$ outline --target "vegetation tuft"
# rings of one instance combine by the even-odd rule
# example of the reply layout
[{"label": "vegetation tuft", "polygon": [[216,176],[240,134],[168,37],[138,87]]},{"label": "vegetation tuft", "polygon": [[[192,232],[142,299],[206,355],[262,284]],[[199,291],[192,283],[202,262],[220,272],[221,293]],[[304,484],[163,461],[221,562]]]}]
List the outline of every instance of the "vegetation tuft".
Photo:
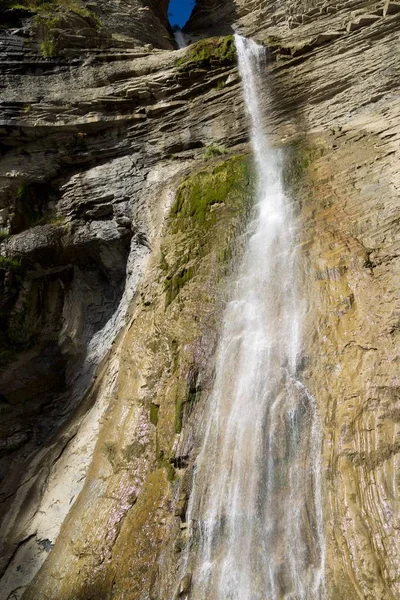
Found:
[{"label": "vegetation tuft", "polygon": [[166,470],[167,480],[170,482],[174,481],[175,477],[175,469],[171,462],[165,455],[163,450],[158,450],[157,448],[157,462],[160,467],[165,469]]},{"label": "vegetation tuft", "polygon": [[[249,186],[249,178],[246,161],[240,155],[217,165],[211,172],[203,171],[191,177],[179,187],[171,214],[174,219],[174,227],[176,231],[183,230],[189,223],[184,222],[188,219],[192,228],[203,227],[207,228],[214,223],[216,218],[213,206],[223,203],[227,200],[228,196],[241,193],[244,186]],[[213,155],[224,154],[226,150],[222,149]]]},{"label": "vegetation tuft", "polygon": [[0,269],[4,270],[7,269],[18,270],[21,268],[21,264],[19,260],[14,258],[2,256],[0,256]]},{"label": "vegetation tuft", "polygon": [[[185,245],[187,250],[175,264],[169,264],[166,256],[162,252],[160,267],[164,273],[165,299],[165,306],[168,307],[179,294],[184,287],[196,274],[196,266],[203,255],[209,251],[206,241],[214,225],[218,222],[222,229],[224,220],[228,220],[238,213],[252,196],[250,185],[250,174],[248,160],[242,156],[235,156],[188,177],[177,190],[175,202],[171,209],[169,226],[172,234],[186,237]],[[228,229],[223,232],[227,240],[227,247],[232,232]],[[211,156],[224,154],[225,150],[221,149]]]},{"label": "vegetation tuft", "polygon": [[29,11],[35,14],[34,23],[43,58],[51,58],[57,54],[57,28],[60,23],[62,15],[67,13],[72,12],[85,18],[89,18],[95,23],[96,29],[101,29],[101,23],[95,14],[87,8],[78,0],[0,0],[0,11],[5,10],[16,9]]},{"label": "vegetation tuft", "polygon": [[82,16],[91,17],[93,18],[93,14],[90,10],[83,6],[79,0],[0,0],[0,10],[14,9],[27,10],[39,14],[54,13],[57,11],[72,11]]},{"label": "vegetation tuft", "polygon": [[55,42],[53,39],[49,39],[44,41],[40,42],[40,47],[42,55],[45,58],[49,58],[55,55]]},{"label": "vegetation tuft", "polygon": [[206,160],[210,159],[215,157],[224,155],[228,153],[226,148],[224,146],[216,144],[210,144],[212,145],[208,146],[202,155],[202,158]]},{"label": "vegetation tuft", "polygon": [[177,60],[177,65],[181,71],[190,71],[195,68],[210,68],[214,65],[230,65],[234,63],[236,55],[236,50],[233,36],[227,36],[222,38],[219,37],[202,40],[191,46],[184,57]]},{"label": "vegetation tuft", "polygon": [[158,422],[159,406],[153,403],[150,406],[150,421],[153,425],[157,426]]}]

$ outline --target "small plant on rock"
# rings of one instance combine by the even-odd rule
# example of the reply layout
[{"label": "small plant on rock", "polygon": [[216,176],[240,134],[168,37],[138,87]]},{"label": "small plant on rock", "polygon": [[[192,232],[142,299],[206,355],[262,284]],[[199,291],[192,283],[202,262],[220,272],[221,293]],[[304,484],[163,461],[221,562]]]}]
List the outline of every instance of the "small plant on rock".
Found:
[{"label": "small plant on rock", "polygon": [[215,89],[219,91],[220,90],[224,89],[226,85],[226,81],[222,80],[219,80],[215,86]]},{"label": "small plant on rock", "polygon": [[206,160],[219,156],[221,156],[227,154],[227,150],[224,146],[216,144],[212,144],[206,148],[202,155],[202,158]]},{"label": "small plant on rock", "polygon": [[177,64],[181,71],[190,71],[194,68],[211,68],[214,64],[226,66],[233,64],[236,56],[236,51],[233,36],[227,36],[222,38],[209,38],[202,40],[191,46],[185,56],[178,60]]},{"label": "small plant on rock", "polygon": [[19,269],[21,265],[20,261],[14,258],[2,256],[0,256],[0,269],[15,269],[13,270]]},{"label": "small plant on rock", "polygon": [[40,47],[42,55],[45,58],[49,58],[55,55],[55,45],[54,40],[47,40],[40,43]]}]

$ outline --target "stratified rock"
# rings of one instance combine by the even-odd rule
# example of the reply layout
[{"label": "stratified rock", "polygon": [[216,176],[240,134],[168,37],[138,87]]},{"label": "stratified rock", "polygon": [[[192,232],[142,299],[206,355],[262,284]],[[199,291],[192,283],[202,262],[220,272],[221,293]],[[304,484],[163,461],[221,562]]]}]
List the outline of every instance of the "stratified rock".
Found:
[{"label": "stratified rock", "polygon": [[400,12],[400,3],[389,0],[386,0],[384,4],[383,12],[383,16],[386,17],[386,16],[395,14]]},{"label": "stratified rock", "polygon": [[[235,62],[201,55],[198,47],[174,51],[163,2],[95,0],[83,14],[57,7],[49,37],[45,37],[33,10],[1,10],[0,55],[1,116],[0,125],[0,303],[1,417],[0,436],[1,514],[0,597],[39,600],[99,598],[172,598],[179,588],[180,557],[187,541],[185,514],[202,425],[203,409],[213,382],[213,359],[226,292],[238,257],[252,193],[251,170],[243,156],[249,152],[247,125]],[[267,71],[271,92],[264,100],[275,144],[282,148],[286,186],[299,210],[302,227],[299,241],[308,269],[303,284],[309,303],[301,378],[316,400],[324,427],[322,475],[326,541],[326,591],[328,600],[393,599],[400,596],[397,523],[400,518],[395,477],[399,453],[398,361],[400,300],[399,295],[399,119],[398,2],[299,0],[199,0],[185,31],[190,40],[240,31],[268,47]],[[211,46],[231,47],[232,39],[211,40]]]},{"label": "stratified rock", "polygon": [[371,25],[379,20],[379,16],[375,15],[366,14],[357,18],[353,21],[351,21],[347,24],[346,29],[349,32],[355,31],[363,27]]}]

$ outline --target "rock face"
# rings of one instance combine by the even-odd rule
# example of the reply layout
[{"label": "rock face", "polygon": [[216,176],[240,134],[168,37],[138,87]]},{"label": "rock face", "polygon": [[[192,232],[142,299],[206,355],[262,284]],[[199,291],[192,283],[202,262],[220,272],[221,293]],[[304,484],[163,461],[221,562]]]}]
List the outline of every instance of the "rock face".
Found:
[{"label": "rock face", "polygon": [[[252,172],[248,160],[247,127],[230,38],[205,42],[175,52],[166,19],[166,2],[101,2],[85,5],[57,3],[49,12],[10,9],[10,3],[0,3],[1,16],[8,27],[1,30],[0,217],[0,357],[1,361],[0,492],[1,511],[0,598],[55,599],[120,598],[161,600],[190,592],[190,573],[180,573],[180,558],[186,542],[186,511],[203,409],[212,384],[214,351],[225,297],[241,248],[241,240],[252,199]],[[297,204],[303,227],[299,239],[308,269],[303,282],[309,308],[305,337],[302,379],[317,401],[324,426],[323,447],[327,598],[395,599],[400,596],[398,523],[399,389],[398,375],[399,289],[399,174],[400,112],[398,46],[400,14],[398,2],[365,2],[199,0],[185,31],[194,39],[238,31],[264,43],[269,49],[270,95],[265,98],[273,139],[283,150],[288,188]]]}]

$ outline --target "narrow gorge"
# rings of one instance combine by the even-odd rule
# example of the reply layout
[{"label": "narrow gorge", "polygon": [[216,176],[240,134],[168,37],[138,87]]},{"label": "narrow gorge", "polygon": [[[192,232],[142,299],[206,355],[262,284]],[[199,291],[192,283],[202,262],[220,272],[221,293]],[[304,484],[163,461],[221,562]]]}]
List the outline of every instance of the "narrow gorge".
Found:
[{"label": "narrow gorge", "polygon": [[400,597],[399,474],[400,190],[400,3],[394,0],[198,0],[182,32],[168,23],[168,0],[0,0],[0,600],[394,600]]}]

